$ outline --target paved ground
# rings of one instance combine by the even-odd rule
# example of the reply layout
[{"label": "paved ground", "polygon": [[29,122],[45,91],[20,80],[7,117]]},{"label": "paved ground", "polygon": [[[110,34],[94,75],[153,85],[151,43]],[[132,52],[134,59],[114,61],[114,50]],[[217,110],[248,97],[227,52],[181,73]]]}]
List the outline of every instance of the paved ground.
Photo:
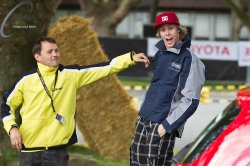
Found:
[{"label": "paved ground", "polygon": [[[223,110],[236,96],[236,91],[232,91],[228,92],[229,91],[224,91],[216,92],[214,91],[210,93],[210,99],[208,103],[201,103],[198,108],[196,112],[194,114],[187,122],[185,126],[185,129],[182,138],[180,139],[177,138],[176,143],[176,147],[175,145],[176,150],[179,150],[187,144],[194,140],[195,138],[203,129],[210,121],[223,111]],[[129,90],[128,93],[132,96],[136,98],[138,102],[138,110],[144,98],[146,91],[144,90]],[[78,139],[80,144],[84,143],[84,141],[83,137],[79,131],[77,130]]]},{"label": "paved ground", "polygon": [[176,147],[175,145],[176,150],[179,150],[187,144],[193,141],[199,134],[207,125],[207,124],[219,114],[220,114],[227,105],[227,103],[209,103],[207,104],[200,104],[197,110],[190,118],[187,122],[185,126],[185,127],[182,138],[177,138],[176,141]]}]

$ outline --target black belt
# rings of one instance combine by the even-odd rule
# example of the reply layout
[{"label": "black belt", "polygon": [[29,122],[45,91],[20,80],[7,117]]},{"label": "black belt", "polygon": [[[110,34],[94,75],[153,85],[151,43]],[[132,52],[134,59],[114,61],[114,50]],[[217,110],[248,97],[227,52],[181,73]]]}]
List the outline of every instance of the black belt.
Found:
[{"label": "black belt", "polygon": [[33,151],[34,150],[54,150],[63,149],[67,147],[67,145],[61,145],[46,147],[40,147],[26,148],[22,143],[22,149],[21,150]]}]

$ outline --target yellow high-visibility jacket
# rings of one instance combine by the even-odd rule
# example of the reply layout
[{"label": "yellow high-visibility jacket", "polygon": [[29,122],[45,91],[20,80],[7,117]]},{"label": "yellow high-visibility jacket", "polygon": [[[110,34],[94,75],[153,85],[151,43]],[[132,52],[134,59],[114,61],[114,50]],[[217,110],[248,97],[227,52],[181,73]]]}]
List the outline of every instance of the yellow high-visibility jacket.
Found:
[{"label": "yellow high-visibility jacket", "polygon": [[[55,68],[46,66],[42,64],[38,63],[38,68],[53,99],[54,106],[56,112],[53,112],[51,101],[43,86],[36,69],[25,74],[17,80],[12,88],[3,95],[3,102],[1,106],[1,115],[5,130],[9,133],[12,125],[16,124],[15,110],[21,105],[22,105],[20,112],[22,122],[19,128],[23,141],[23,150],[41,150],[45,149],[71,145],[77,142],[75,127],[76,96],[78,88],[96,81],[112,74],[117,73],[136,63],[131,60],[130,53],[122,55],[115,58],[110,62],[87,66],[81,66],[77,65],[67,66],[60,65]],[[65,119],[65,123],[63,124],[56,119],[56,113],[60,115]],[[56,72],[58,74],[56,84],[54,88]]]}]

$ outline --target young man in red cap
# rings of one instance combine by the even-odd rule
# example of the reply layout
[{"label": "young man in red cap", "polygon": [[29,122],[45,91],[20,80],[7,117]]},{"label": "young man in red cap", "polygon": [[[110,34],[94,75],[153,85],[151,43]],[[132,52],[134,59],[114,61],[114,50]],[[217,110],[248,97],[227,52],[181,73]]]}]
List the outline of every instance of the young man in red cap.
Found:
[{"label": "young man in red cap", "polygon": [[175,137],[181,137],[184,127],[184,125],[188,118],[194,113],[198,106],[202,87],[205,81],[205,66],[190,49],[191,43],[191,39],[187,35],[187,30],[180,26],[179,20],[175,13],[171,12],[166,12],[156,16],[155,26],[157,33],[162,39],[156,44],[158,50],[153,59],[153,75],[150,86],[147,92],[139,113],[139,117],[136,126],[136,131],[131,144],[130,161],[130,166],[170,166],[172,163],[173,150],[175,142]]}]

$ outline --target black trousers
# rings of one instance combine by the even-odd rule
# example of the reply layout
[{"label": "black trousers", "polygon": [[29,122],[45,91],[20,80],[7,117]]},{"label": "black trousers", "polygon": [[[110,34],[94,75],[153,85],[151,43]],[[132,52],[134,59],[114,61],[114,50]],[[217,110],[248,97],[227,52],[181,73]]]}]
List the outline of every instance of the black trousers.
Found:
[{"label": "black trousers", "polygon": [[42,151],[34,152],[21,152],[19,153],[20,161],[20,166],[68,166],[69,155],[66,147],[61,149],[51,149]]}]

